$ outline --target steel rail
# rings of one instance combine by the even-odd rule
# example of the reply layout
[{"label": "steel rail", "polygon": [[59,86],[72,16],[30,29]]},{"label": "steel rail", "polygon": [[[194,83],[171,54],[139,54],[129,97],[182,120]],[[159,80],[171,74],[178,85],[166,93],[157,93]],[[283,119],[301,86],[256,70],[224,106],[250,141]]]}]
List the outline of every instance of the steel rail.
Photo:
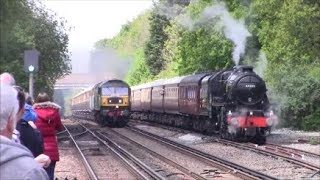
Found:
[{"label": "steel rail", "polygon": [[304,155],[313,156],[319,158],[320,158],[320,154],[315,153],[306,151],[304,150],[294,148],[290,147],[282,146],[277,144],[271,143],[267,143],[264,145],[270,145],[275,147],[279,149],[294,151],[295,152],[291,152],[293,153],[298,152]]},{"label": "steel rail", "polygon": [[292,156],[280,154],[281,153],[274,152],[271,150],[258,148],[259,146],[251,144],[252,145],[245,143],[238,143],[233,141],[223,140],[225,139],[221,139],[217,142],[220,142],[229,145],[239,148],[243,148],[244,149],[253,151],[258,153],[263,154],[277,158],[281,158],[287,161],[315,171],[320,171],[320,167],[317,166],[317,165],[306,162],[298,159],[292,158]]},{"label": "steel rail", "polygon": [[203,177],[192,171],[169,159],[148,148],[145,146],[127,137],[114,130],[110,129],[108,129],[108,132],[111,132],[115,134],[119,137],[128,141],[138,147],[142,149],[143,149],[159,159],[176,168],[188,175],[196,179],[204,180],[207,179]]},{"label": "steel rail", "polygon": [[[153,178],[157,180],[165,180],[166,178],[162,176],[137,158],[133,155],[127,151],[110,139],[99,132],[95,132],[98,134],[96,136],[95,133],[92,132],[96,137],[97,138],[103,142],[106,146],[108,146],[118,152],[122,154],[121,157],[125,156],[135,163],[137,165],[146,172]],[[144,178],[148,179],[147,177]],[[139,172],[138,169],[137,172]],[[107,142],[109,143],[106,143]]]},{"label": "steel rail", "polygon": [[73,143],[76,147],[82,160],[83,165],[84,165],[87,172],[91,180],[98,180],[97,176],[96,175],[90,165],[86,158],[82,152],[76,141],[73,137],[72,135],[65,125],[63,125],[67,132],[68,132],[69,136]]},{"label": "steel rail", "polygon": [[156,135],[128,125],[126,127],[131,130],[138,133],[151,138],[157,141],[162,143],[167,144],[176,149],[178,149],[185,153],[193,155],[195,157],[197,157],[206,162],[215,165],[213,166],[218,166],[226,171],[229,170],[233,171],[234,173],[244,179],[269,179],[276,180],[277,178],[268,175],[248,168],[232,162],[223,159],[203,152],[192,148],[173,141],[167,139]]},{"label": "steel rail", "polygon": [[133,162],[140,168],[147,172],[149,176],[150,176],[154,179],[159,180],[164,180],[166,179],[145,164],[135,157],[130,153],[114,142],[106,137],[102,134],[98,132],[95,133],[80,123],[79,124],[95,137],[98,140],[107,147],[122,160],[127,167],[129,167],[131,172],[137,175],[139,179],[149,180],[147,179],[150,179],[143,174],[131,163],[126,159],[130,159]]},{"label": "steel rail", "polygon": [[[124,166],[126,166],[131,173],[135,174],[138,179],[146,180],[150,179],[143,174],[130,162],[124,157],[115,149],[107,144],[105,141],[100,138],[90,130],[88,132],[92,134],[99,142],[103,144],[115,154],[121,161]],[[80,122],[79,124],[86,129],[89,129],[83,125]]]}]

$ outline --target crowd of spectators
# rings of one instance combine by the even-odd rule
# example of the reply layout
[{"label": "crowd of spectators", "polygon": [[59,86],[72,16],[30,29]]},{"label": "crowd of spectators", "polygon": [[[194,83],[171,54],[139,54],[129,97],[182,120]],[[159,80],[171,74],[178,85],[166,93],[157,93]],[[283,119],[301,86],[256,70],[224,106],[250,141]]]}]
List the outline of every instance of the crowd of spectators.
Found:
[{"label": "crowd of spectators", "polygon": [[17,86],[14,77],[9,73],[5,72],[0,75],[0,155],[0,179],[47,179],[54,180],[54,170],[56,163],[59,159],[56,131],[62,128],[59,112],[60,106],[50,101],[49,96],[45,93],[40,93],[37,98],[35,104],[33,104],[33,99],[21,87]]}]

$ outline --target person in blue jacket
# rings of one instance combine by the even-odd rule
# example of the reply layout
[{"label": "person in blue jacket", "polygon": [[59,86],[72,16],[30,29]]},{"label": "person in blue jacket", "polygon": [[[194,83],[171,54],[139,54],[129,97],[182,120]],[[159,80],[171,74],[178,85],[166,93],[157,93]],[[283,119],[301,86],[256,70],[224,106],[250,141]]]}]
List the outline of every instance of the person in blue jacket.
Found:
[{"label": "person in blue jacket", "polygon": [[33,129],[37,129],[37,128],[34,122],[36,121],[38,117],[35,111],[32,106],[33,104],[33,102],[31,96],[27,96],[26,100],[25,109],[22,119],[22,121],[24,121],[28,123]]}]

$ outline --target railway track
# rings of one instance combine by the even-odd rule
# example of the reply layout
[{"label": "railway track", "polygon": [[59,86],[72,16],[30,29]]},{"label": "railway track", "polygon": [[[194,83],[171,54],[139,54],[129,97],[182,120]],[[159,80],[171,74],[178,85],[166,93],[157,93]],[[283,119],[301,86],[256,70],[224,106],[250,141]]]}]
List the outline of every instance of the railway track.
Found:
[{"label": "railway track", "polygon": [[96,174],[93,170],[90,164],[85,156],[82,151],[80,147],[69,130],[67,127],[68,126],[63,125],[65,129],[66,133],[67,132],[70,139],[72,143],[76,147],[79,157],[81,160],[81,161],[85,168],[90,179],[95,180],[99,179],[98,178]]},{"label": "railway track", "polygon": [[[294,163],[303,167],[307,168],[316,172],[320,172],[320,154],[318,154],[293,148],[283,146],[276,144],[270,143],[266,143],[266,144],[262,146],[258,146],[257,144],[249,143],[239,143],[222,139],[218,138],[213,138],[212,140],[216,142],[236,147],[240,147],[244,149],[253,151],[262,154],[271,156],[277,158],[281,158],[286,160],[291,163]],[[142,121],[136,121],[140,123],[145,123],[148,125],[150,125],[166,129],[171,130],[177,131],[182,133],[189,132],[188,130],[178,129],[173,127],[169,127],[162,125],[159,124]],[[314,161],[318,159],[319,164],[314,164],[307,161],[311,159]]]},{"label": "railway track", "polygon": [[300,159],[305,159],[306,156],[317,158],[319,159],[319,164],[320,162],[320,154],[310,152],[294,148],[283,146],[277,144],[271,143],[266,143],[265,148],[268,149],[272,149],[276,151],[283,152],[285,154],[295,157],[302,158]]},{"label": "railway track", "polygon": [[[293,148],[288,148],[281,146],[273,144],[267,144],[263,146],[259,146],[255,144],[251,143],[240,143],[232,141],[230,141],[222,139],[216,139],[215,141],[223,144],[232,146],[252,151],[257,153],[262,154],[276,158],[280,158],[292,163],[296,164],[302,167],[307,168],[316,172],[320,172],[320,168],[319,165],[313,164],[304,160],[306,158],[304,154],[300,154],[305,151],[301,151]],[[320,157],[316,154],[310,153],[308,152],[309,155]]]},{"label": "railway track", "polygon": [[275,177],[273,177],[265,174],[245,167],[228,161],[209,154],[203,152],[189,147],[178,143],[167,139],[153,134],[134,127],[129,125],[128,124],[126,128],[127,128],[133,131],[149,138],[153,140],[171,147],[176,150],[180,152],[188,155],[198,159],[222,170],[226,172],[232,172],[235,176],[240,177],[243,179],[278,179]]},{"label": "railway track", "polygon": [[98,142],[106,148],[112,151],[113,154],[119,159],[120,159],[123,164],[126,168],[131,174],[130,178],[131,177],[135,177],[138,179],[152,179],[161,180],[165,179],[158,173],[154,171],[131,154],[127,151],[123,149],[116,144],[111,141],[105,140],[107,139],[102,139],[99,137],[93,132],[87,128],[80,124],[79,125],[84,129],[82,133],[78,133],[74,135],[69,131],[68,127],[65,126],[66,131],[68,132],[71,140],[77,149],[78,151],[83,164],[85,166],[87,173],[91,180],[92,179],[102,179],[106,177],[106,175],[101,175],[101,172],[97,171],[97,168],[92,165],[92,161],[82,152],[87,149],[81,148],[74,136],[80,136],[88,133],[94,137]]},{"label": "railway track", "polygon": [[[257,152],[262,150],[261,149],[269,151],[277,151],[283,156],[287,156],[300,161],[305,164],[305,159],[310,158],[320,158],[319,154],[316,154],[308,152],[298,150],[293,148],[289,148],[274,144],[267,144],[263,146],[258,146],[254,144],[248,143],[241,143],[234,145],[228,144],[237,148],[253,151],[261,154],[273,157],[275,157],[281,161],[283,160],[299,166],[304,167],[311,170],[310,175],[304,176],[313,178],[317,177],[320,171],[318,166],[314,164],[311,164],[311,167],[307,167],[296,162],[290,161],[283,157],[274,155],[267,154],[266,152]],[[200,179],[204,177],[196,177],[196,173],[189,170],[177,166],[173,163],[163,159],[161,160],[175,168],[180,170],[182,173],[186,174],[185,177],[191,177],[191,179]],[[244,179],[278,179],[272,176],[272,174],[268,173],[271,177],[263,177],[259,175],[257,176],[247,173],[251,176],[250,178],[241,176],[237,174],[236,176],[240,177]],[[222,144],[229,145],[224,142],[220,142],[221,140],[213,137],[206,140],[208,142],[214,141]],[[242,171],[237,168],[232,168],[228,169],[224,169],[224,171],[229,172],[234,172],[238,173]],[[103,136],[106,133],[98,133],[94,133],[99,136],[102,140],[110,144]],[[240,145],[246,144],[252,147],[257,150],[241,147]],[[144,146],[140,146],[132,142],[129,142],[134,146],[138,147],[147,151],[149,151],[142,147]],[[109,130],[105,128],[95,128],[99,131],[104,131],[109,132]],[[161,159],[154,154],[153,152],[153,156]],[[156,137],[156,139],[161,139],[161,137]],[[81,136],[81,133],[78,133],[78,136]],[[184,129],[181,133],[185,133]],[[190,175],[186,172],[190,171]],[[147,137],[151,140],[153,138]],[[170,128],[169,130],[175,131]],[[312,171],[315,173],[312,175]],[[112,134],[117,134],[115,133],[112,132]],[[222,170],[224,168],[224,167],[220,169]],[[191,156],[190,154],[187,156]],[[164,177],[165,179],[168,177]],[[152,154],[151,152],[148,153]],[[233,143],[235,142],[230,142]],[[262,172],[264,171],[259,171]]]},{"label": "railway track", "polygon": [[[171,178],[178,177],[174,175],[183,175],[183,180],[184,178],[188,179],[192,178],[195,179],[204,180],[205,178],[192,171],[187,169],[171,160],[160,154],[137,142],[134,141],[118,132],[108,128],[107,133],[103,132],[97,132],[99,136],[100,136],[105,139],[113,139],[118,142],[124,140],[124,141],[129,142],[129,146],[131,146],[131,151],[136,151],[132,149],[135,148],[139,149],[139,151],[142,151],[146,153],[144,154],[150,154],[150,155],[171,166],[169,169],[171,170],[169,171],[175,171],[172,169],[176,169],[180,171],[181,171],[181,173],[176,171],[174,172],[166,172],[165,168],[160,168],[159,169],[160,165],[158,165],[158,170],[156,171],[162,171],[164,175],[166,173],[165,178]],[[118,144],[118,146],[122,146],[119,143]],[[122,140],[119,140],[119,138],[122,139]],[[143,157],[140,159],[144,159]]]}]

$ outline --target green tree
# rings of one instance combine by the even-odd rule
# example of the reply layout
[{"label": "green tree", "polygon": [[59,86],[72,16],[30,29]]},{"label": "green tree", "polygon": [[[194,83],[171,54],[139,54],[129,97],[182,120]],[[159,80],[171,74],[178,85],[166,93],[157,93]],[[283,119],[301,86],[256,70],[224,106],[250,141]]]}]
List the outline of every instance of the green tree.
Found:
[{"label": "green tree", "polygon": [[70,61],[67,48],[68,41],[67,30],[62,20],[57,20],[54,15],[49,15],[44,7],[36,6],[33,1],[21,0],[15,1],[1,1],[1,20],[0,24],[1,30],[1,41],[0,54],[1,63],[0,72],[8,71],[14,75],[18,84],[26,89],[28,86],[28,76],[23,69],[23,50],[35,48],[41,53],[39,60],[39,71],[36,75],[35,80],[35,89],[36,93],[40,91],[45,91],[52,95],[53,93],[53,87],[57,79],[58,79],[71,72]]},{"label": "green tree", "polygon": [[162,50],[164,46],[164,44],[167,39],[167,35],[165,32],[165,28],[169,25],[169,21],[165,16],[152,12],[150,19],[150,38],[146,45],[145,50],[146,63],[149,68],[151,75],[155,76],[157,74],[162,70],[163,70],[164,65],[164,61],[162,53]]},{"label": "green tree", "polygon": [[127,77],[127,81],[132,85],[137,85],[143,82],[146,82],[151,80],[150,78],[151,74],[148,69],[145,60],[144,53],[142,48],[141,48],[137,50],[135,55],[134,58],[134,65],[129,74]]},{"label": "green tree", "polygon": [[[178,75],[185,75],[197,72],[227,68],[235,64],[231,61],[232,47],[232,43],[224,37],[224,36],[221,32],[217,30],[214,23],[195,23],[191,29],[180,24],[180,17],[175,18],[177,19],[171,21],[171,25],[166,29],[169,39],[166,41],[164,51],[164,56],[168,65],[166,67],[178,72]],[[199,1],[189,5],[186,9],[186,13],[191,17],[191,21],[196,22],[203,10],[207,7],[212,5],[212,1]],[[166,74],[172,74],[171,72]]]},{"label": "green tree", "polygon": [[125,79],[131,85],[135,85],[140,83],[145,82],[151,79],[151,76],[148,68],[145,62],[144,48],[146,43],[149,39],[150,35],[149,27],[150,27],[149,23],[150,11],[146,11],[146,12],[140,15],[135,19],[131,22],[129,22],[122,26],[121,30],[116,36],[111,39],[103,39],[97,42],[96,43],[96,48],[101,48],[106,47],[115,49],[120,55],[134,60],[133,65],[131,69],[128,73]]},{"label": "green tree", "polygon": [[133,57],[136,53],[137,49],[143,47],[148,40],[150,35],[149,34],[149,27],[150,27],[149,23],[150,11],[147,11],[140,15],[131,22],[127,22],[127,23],[123,25],[120,31],[116,36],[111,39],[105,39],[101,40],[96,43],[96,47],[109,47],[115,49],[120,55],[125,56]]},{"label": "green tree", "polygon": [[300,128],[305,126],[305,122],[319,122],[320,92],[319,93],[320,81],[319,70],[320,60],[320,30],[320,14],[319,3],[315,2],[299,0],[285,0],[281,1],[273,0],[268,1],[258,0],[252,4],[253,14],[255,24],[251,25],[253,31],[257,34],[268,59],[268,65],[266,73],[266,80],[273,93],[274,98],[278,103],[280,100],[281,117],[284,121],[283,124]]},{"label": "green tree", "polygon": [[231,60],[232,47],[232,43],[224,37],[222,34],[212,30],[211,28],[201,27],[194,31],[184,31],[181,35],[181,39],[178,43],[178,53],[174,55],[178,64],[178,71],[180,75],[190,74],[196,72],[211,70],[216,70],[233,66],[234,64]]}]

